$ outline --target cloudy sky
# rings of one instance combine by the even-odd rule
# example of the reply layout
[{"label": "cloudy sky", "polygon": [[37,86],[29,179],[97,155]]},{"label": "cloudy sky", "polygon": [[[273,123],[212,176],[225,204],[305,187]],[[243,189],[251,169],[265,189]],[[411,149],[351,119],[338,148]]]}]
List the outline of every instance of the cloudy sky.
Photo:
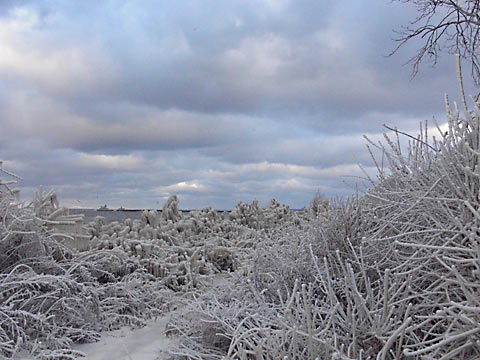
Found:
[{"label": "cloudy sky", "polygon": [[457,94],[453,57],[445,54],[435,68],[425,65],[412,81],[410,66],[404,65],[419,44],[411,43],[393,57],[385,56],[395,47],[393,31],[415,18],[415,8],[387,0],[347,0],[329,1],[307,0],[196,0],[174,1],[150,0],[37,0],[1,0],[0,5],[0,156],[5,168],[23,177],[20,186],[24,199],[40,186],[56,189],[63,206],[97,207],[105,203],[113,207],[159,208],[170,194],[178,194],[182,208],[198,208],[208,205],[221,209],[230,209],[239,201],[258,199],[264,206],[272,197],[295,208],[306,206],[317,191],[328,197],[344,196],[355,192],[355,180],[363,175],[358,164],[362,164],[367,172],[374,173],[362,134],[380,140],[383,122],[416,133],[419,122],[436,117],[441,123],[444,119],[443,93]]}]

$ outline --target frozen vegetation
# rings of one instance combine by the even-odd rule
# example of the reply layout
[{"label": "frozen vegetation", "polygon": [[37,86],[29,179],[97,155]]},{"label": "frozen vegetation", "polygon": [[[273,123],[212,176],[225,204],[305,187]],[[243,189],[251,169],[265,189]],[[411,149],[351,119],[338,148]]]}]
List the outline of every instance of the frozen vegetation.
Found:
[{"label": "frozen vegetation", "polygon": [[480,111],[475,103],[470,111],[463,100],[462,111],[450,107],[446,98],[448,131],[430,141],[425,127],[403,152],[398,138],[385,137],[385,145],[369,143],[379,149],[383,158],[378,160],[378,176],[363,195],[336,202],[315,197],[306,211],[295,212],[273,200],[266,208],[240,202],[230,214],[220,214],[210,206],[185,216],[180,212],[177,196],[171,196],[160,213],[145,210],[140,220],[106,223],[100,216],[85,226],[60,207],[54,193],[38,193],[31,205],[20,202],[5,179],[15,179],[3,169],[0,197],[0,354],[7,358],[26,352],[43,359],[74,359],[82,353],[72,349],[72,342],[92,342],[98,340],[101,332],[126,325],[141,326],[150,318],[178,309],[178,316],[172,316],[165,329],[166,335],[175,340],[165,359],[476,359],[480,356]]}]

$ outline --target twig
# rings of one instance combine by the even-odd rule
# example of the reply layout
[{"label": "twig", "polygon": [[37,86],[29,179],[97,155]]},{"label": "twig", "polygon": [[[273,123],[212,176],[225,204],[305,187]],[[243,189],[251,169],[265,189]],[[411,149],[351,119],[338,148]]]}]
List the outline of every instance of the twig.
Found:
[{"label": "twig", "polygon": [[429,144],[418,138],[416,138],[409,134],[405,132],[403,132],[395,128],[393,128],[385,124],[383,124],[383,127],[387,128],[389,130],[393,131],[397,134],[401,134],[406,136],[429,147],[432,150],[436,152],[440,151],[439,150],[434,148],[434,147]]}]

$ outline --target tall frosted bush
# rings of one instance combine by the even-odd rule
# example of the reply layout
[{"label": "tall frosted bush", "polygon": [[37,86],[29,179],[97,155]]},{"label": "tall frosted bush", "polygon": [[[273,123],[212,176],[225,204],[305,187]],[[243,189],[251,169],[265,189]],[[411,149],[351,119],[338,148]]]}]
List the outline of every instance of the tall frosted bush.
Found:
[{"label": "tall frosted bush", "polygon": [[177,358],[192,359],[478,359],[480,355],[480,112],[478,104],[473,103],[473,110],[468,109],[459,75],[462,111],[446,99],[447,132],[441,132],[439,138],[430,140],[426,125],[404,151],[400,145],[400,132],[384,138],[387,145],[375,144],[387,160],[388,168],[379,167],[378,178],[366,193],[343,202],[330,203],[324,212],[312,214],[278,228],[260,241],[248,274],[237,278],[231,288],[204,294],[190,305],[186,317],[177,319],[171,325],[185,340],[173,353]]}]

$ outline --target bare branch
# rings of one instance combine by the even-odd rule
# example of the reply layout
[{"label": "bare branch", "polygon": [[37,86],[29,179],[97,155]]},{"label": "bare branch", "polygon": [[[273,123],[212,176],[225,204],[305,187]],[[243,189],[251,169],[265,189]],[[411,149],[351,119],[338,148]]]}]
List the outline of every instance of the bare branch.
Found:
[{"label": "bare branch", "polygon": [[395,128],[389,127],[388,125],[384,124],[382,126],[389,130],[393,131],[397,134],[401,134],[410,138],[425,145],[435,152],[439,151],[438,150],[434,148],[434,147],[418,138],[415,137],[407,133],[401,131]]},{"label": "bare branch", "polygon": [[400,31],[395,32],[400,36],[394,40],[398,43],[389,55],[390,56],[398,52],[401,47],[411,40],[416,38],[423,40],[423,45],[407,63],[413,63],[412,75],[415,76],[418,72],[420,64],[425,60],[430,60],[435,66],[439,55],[444,48],[449,54],[457,54],[471,62],[471,75],[476,85],[480,87],[480,60],[478,48],[480,37],[480,0],[468,0],[464,1],[454,0],[393,0],[412,4],[417,8],[418,16]]}]

